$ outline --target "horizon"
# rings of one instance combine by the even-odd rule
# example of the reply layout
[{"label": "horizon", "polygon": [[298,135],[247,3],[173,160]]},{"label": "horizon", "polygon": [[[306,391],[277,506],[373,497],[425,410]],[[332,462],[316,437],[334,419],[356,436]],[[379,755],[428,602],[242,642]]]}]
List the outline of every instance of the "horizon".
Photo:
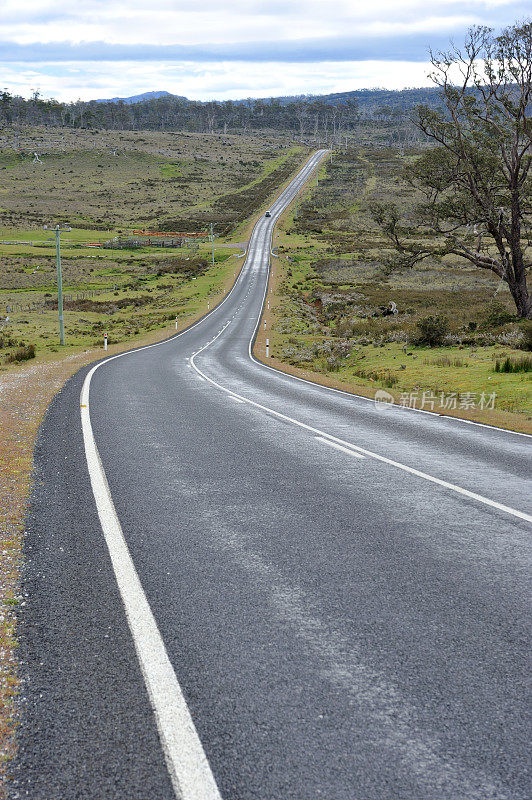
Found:
[{"label": "horizon", "polygon": [[527,15],[528,4],[519,0],[471,0],[466,9],[458,0],[436,0],[428,10],[424,0],[375,0],[370,9],[358,0],[338,0],[333,13],[325,0],[270,0],[233,0],[222,8],[218,0],[206,0],[199,11],[191,0],[169,3],[165,0],[131,0],[127,5],[121,0],[88,0],[79,10],[62,0],[29,0],[22,9],[16,0],[5,0],[0,58],[3,85],[13,94],[28,98],[37,90],[42,97],[67,102],[128,97],[165,87],[165,91],[194,100],[236,100],[305,95],[321,95],[360,90],[423,88],[430,86],[429,50],[445,50],[453,40],[459,45],[470,26],[485,25],[498,31]]},{"label": "horizon", "polygon": [[[53,96],[49,97],[39,93],[41,99],[67,103],[110,102],[128,101],[134,98],[141,98],[138,102],[151,99],[156,99],[153,95],[169,96],[176,99],[181,99],[190,102],[200,102],[204,103],[213,102],[243,102],[247,100],[260,100],[264,101],[280,99],[297,99],[301,98],[308,99],[328,97],[338,94],[350,94],[366,92],[374,93],[381,92],[395,92],[399,93],[427,89],[439,89],[432,84],[427,84],[423,86],[406,86],[395,89],[380,86],[372,87],[365,86],[357,89],[349,89],[339,92],[331,92],[326,94],[316,93],[295,93],[288,95],[267,96],[259,95],[253,97],[249,95],[238,97],[225,97],[221,99],[209,97],[199,101],[184,95],[178,95],[163,89],[148,90],[144,92],[135,92],[130,95],[111,97],[103,97],[90,99],[78,98],[74,100],[59,101]],[[31,93],[25,97],[10,92],[9,87],[5,87],[11,96],[19,96],[26,100],[31,99]]]}]

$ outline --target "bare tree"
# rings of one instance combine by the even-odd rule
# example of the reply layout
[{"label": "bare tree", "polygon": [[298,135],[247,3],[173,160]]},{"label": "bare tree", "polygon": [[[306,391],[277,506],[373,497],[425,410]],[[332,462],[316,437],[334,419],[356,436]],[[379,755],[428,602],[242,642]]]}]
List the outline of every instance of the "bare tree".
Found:
[{"label": "bare tree", "polygon": [[530,116],[532,65],[532,23],[527,22],[507,28],[499,37],[490,29],[481,26],[470,30],[463,49],[453,47],[449,52],[430,55],[434,71],[430,78],[441,88],[442,110],[418,106],[414,120],[416,125],[435,145],[406,170],[405,177],[425,198],[416,209],[411,233],[434,234],[431,245],[426,236],[414,244],[396,207],[376,203],[373,208],[374,217],[394,244],[403,263],[412,265],[428,256],[453,254],[482,269],[490,270],[508,285],[520,317],[532,318],[532,302],[527,285],[527,273],[531,267],[531,178],[532,128]]}]

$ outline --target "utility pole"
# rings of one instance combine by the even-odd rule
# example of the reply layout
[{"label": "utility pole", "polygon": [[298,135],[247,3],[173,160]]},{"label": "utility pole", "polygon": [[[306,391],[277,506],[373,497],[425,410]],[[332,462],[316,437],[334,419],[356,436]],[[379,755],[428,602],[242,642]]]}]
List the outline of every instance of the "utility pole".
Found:
[{"label": "utility pole", "polygon": [[55,235],[56,247],[57,288],[58,300],[58,314],[59,322],[60,344],[65,346],[63,308],[62,277],[60,249],[60,233],[72,231],[70,226],[59,227],[61,226],[56,224],[55,228],[50,229],[46,224],[43,229],[48,230],[53,230]]},{"label": "utility pole", "polygon": [[212,266],[214,267],[215,263],[214,242],[213,222],[210,225],[210,234],[212,249]]}]

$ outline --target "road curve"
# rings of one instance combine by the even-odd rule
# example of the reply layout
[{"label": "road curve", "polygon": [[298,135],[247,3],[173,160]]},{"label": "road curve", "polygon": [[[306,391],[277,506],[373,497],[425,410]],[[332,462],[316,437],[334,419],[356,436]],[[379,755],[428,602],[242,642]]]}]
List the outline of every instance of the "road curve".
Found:
[{"label": "road curve", "polygon": [[397,407],[377,408],[372,401],[295,379],[253,359],[251,346],[265,297],[274,222],[326,151],[319,151],[254,228],[242,273],[225,301],[192,328],[166,342],[104,361],[72,378],[50,406],[36,448],[36,479],[27,526],[24,590],[27,598],[21,617],[22,694],[18,757],[13,769],[12,796],[42,800],[80,798],[132,799],[221,796],[225,800],[374,800],[526,800],[531,794],[528,748],[530,729],[524,709],[527,677],[530,546],[530,437]]}]

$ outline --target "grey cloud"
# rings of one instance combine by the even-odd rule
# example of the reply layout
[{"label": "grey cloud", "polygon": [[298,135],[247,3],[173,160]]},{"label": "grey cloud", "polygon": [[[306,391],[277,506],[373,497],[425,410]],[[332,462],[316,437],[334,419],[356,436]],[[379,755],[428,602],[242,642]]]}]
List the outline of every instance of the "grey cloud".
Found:
[{"label": "grey cloud", "polygon": [[444,34],[425,33],[420,34],[397,36],[329,38],[288,41],[271,41],[218,44],[186,45],[167,45],[163,46],[139,44],[128,45],[99,42],[78,43],[18,44],[10,42],[0,42],[0,62],[28,62],[33,63],[77,61],[180,61],[203,62],[237,61],[250,62],[284,62],[288,63],[330,61],[387,60],[426,61],[429,46],[435,49],[448,47],[450,33]]}]

